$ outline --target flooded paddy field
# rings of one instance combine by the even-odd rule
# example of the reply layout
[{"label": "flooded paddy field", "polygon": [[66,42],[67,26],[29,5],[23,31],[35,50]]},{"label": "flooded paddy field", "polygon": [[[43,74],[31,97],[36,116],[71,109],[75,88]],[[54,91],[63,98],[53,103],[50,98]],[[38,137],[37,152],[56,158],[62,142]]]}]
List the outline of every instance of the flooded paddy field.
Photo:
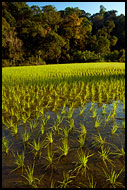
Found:
[{"label": "flooded paddy field", "polygon": [[26,79],[17,81],[8,77],[11,81],[7,82],[7,78],[3,77],[2,94],[2,188],[31,188],[49,188],[53,187],[70,188],[114,188],[118,187],[125,188],[125,86],[124,69],[114,67],[111,69],[106,68],[102,70],[95,68],[93,74],[82,70],[70,77],[69,74],[65,77],[52,74],[51,81],[47,77],[45,81],[40,77],[29,80],[29,84],[25,74]]}]

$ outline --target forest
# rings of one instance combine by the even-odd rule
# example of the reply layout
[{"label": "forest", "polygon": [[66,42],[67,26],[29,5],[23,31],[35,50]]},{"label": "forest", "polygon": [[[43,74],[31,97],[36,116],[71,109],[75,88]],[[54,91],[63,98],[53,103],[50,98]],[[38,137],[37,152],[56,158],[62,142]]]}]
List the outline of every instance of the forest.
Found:
[{"label": "forest", "polygon": [[113,10],[107,11],[105,7],[101,4],[99,13],[91,15],[90,13],[85,12],[85,10],[81,10],[77,7],[73,8],[71,7],[67,7],[63,10],[57,11],[55,7],[51,5],[41,7],[37,6],[33,6],[29,7],[26,2],[2,2],[2,67],[17,66],[37,65],[56,64],[68,63],[103,62],[125,62],[125,16],[122,14],[117,16],[117,11]]}]

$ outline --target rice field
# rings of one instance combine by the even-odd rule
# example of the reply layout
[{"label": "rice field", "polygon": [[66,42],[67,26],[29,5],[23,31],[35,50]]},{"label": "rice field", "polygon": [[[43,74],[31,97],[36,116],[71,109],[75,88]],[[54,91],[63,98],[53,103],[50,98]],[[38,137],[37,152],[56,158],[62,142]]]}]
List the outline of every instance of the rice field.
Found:
[{"label": "rice field", "polygon": [[125,188],[125,63],[90,63],[86,64],[78,63],[76,64],[51,65],[2,68],[2,187],[5,188],[94,188]]}]

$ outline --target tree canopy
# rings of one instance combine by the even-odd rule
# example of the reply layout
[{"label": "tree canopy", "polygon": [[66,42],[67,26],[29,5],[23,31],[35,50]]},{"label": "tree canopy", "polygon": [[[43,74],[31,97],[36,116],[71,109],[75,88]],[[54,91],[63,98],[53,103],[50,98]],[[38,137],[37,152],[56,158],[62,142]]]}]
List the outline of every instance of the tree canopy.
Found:
[{"label": "tree canopy", "polygon": [[30,7],[24,2],[2,2],[2,66],[14,66],[27,65],[50,64],[81,62],[98,61],[114,61],[125,62],[125,16],[122,14],[117,16],[117,11],[115,10],[107,11],[105,7],[101,4],[99,13],[91,15],[90,13],[85,12],[85,10],[81,10],[77,7],[73,8],[69,7],[66,7],[65,10],[57,11],[55,7],[51,5],[40,7],[35,5]]}]

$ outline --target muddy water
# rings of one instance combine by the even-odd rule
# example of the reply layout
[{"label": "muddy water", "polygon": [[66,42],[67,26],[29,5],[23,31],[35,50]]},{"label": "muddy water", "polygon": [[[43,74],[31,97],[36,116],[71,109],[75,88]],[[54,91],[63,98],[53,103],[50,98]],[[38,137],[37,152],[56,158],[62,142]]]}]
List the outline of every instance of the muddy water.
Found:
[{"label": "muddy water", "polygon": [[[109,162],[105,162],[107,163],[108,170],[106,170],[105,164],[102,160],[99,155],[100,148],[94,148],[92,144],[94,140],[94,136],[100,133],[103,139],[105,138],[107,144],[104,145],[105,149],[110,147],[110,152],[114,153],[117,151],[116,146],[120,149],[121,147],[125,148],[125,132],[123,126],[123,121],[125,121],[125,113],[123,109],[123,102],[117,98],[117,100],[110,98],[108,102],[104,97],[101,103],[98,102],[98,98],[96,95],[94,102],[94,107],[97,111],[97,114],[95,118],[92,118],[92,113],[90,110],[92,102],[92,95],[87,100],[85,104],[86,108],[82,115],[80,115],[81,104],[75,101],[74,97],[70,97],[70,104],[74,102],[72,119],[74,119],[75,126],[74,130],[70,131],[68,138],[69,150],[67,156],[62,156],[59,161],[58,158],[62,153],[57,146],[62,146],[63,128],[66,127],[69,129],[68,116],[69,105],[65,107],[66,113],[60,117],[65,117],[60,125],[61,130],[59,134],[53,133],[53,142],[52,149],[54,153],[53,166],[47,168],[48,164],[46,159],[47,155],[47,147],[43,147],[41,150],[41,156],[34,159],[34,155],[32,151],[32,147],[28,144],[24,144],[22,140],[22,135],[25,129],[31,132],[29,143],[32,143],[34,139],[38,139],[39,136],[42,142],[45,139],[48,132],[52,129],[55,122],[58,114],[61,115],[62,108],[60,105],[57,110],[53,112],[51,106],[49,111],[45,111],[43,118],[50,114],[50,118],[47,123],[45,127],[44,135],[41,135],[40,127],[42,123],[41,116],[42,118],[41,112],[37,122],[37,127],[31,131],[30,128],[29,121],[24,125],[21,121],[18,125],[18,133],[15,137],[8,128],[4,124],[2,127],[2,136],[9,138],[9,143],[11,147],[9,151],[9,155],[6,154],[3,148],[2,152],[2,188],[20,188],[18,187],[30,188],[31,187],[26,180],[22,175],[26,175],[25,168],[22,173],[21,167],[13,172],[11,171],[16,168],[15,159],[12,153],[20,152],[25,151],[25,167],[29,166],[35,163],[34,176],[38,178],[42,178],[40,182],[37,185],[38,188],[51,188],[51,180],[55,181],[55,188],[59,187],[60,183],[57,181],[63,181],[63,172],[67,172],[71,170],[71,175],[76,176],[67,187],[85,187],[89,185],[88,177],[93,177],[95,183],[96,181],[96,187],[101,188],[105,187],[110,188],[111,186],[106,182],[106,178],[102,168],[110,173],[112,166]],[[88,158],[88,167],[85,174],[81,175],[81,171],[77,176],[76,175],[75,167],[76,169],[76,162],[78,162],[78,152],[81,151],[78,139],[81,130],[80,123],[84,125],[87,131],[85,143],[82,149],[86,154],[95,154]],[[125,163],[124,157],[116,157],[112,154],[110,154],[109,157],[114,163],[114,169],[117,173],[124,167]],[[114,119],[112,117],[106,124],[105,120],[112,111],[113,104],[117,101],[116,115]],[[124,172],[122,172],[117,181],[123,185],[125,185],[124,178],[125,180]],[[97,129],[94,127],[97,116],[102,120],[99,128]],[[117,124],[118,128],[116,132],[112,136],[112,125]],[[103,116],[102,111],[103,105],[106,105],[106,112]],[[36,120],[33,116],[32,121]]]}]

